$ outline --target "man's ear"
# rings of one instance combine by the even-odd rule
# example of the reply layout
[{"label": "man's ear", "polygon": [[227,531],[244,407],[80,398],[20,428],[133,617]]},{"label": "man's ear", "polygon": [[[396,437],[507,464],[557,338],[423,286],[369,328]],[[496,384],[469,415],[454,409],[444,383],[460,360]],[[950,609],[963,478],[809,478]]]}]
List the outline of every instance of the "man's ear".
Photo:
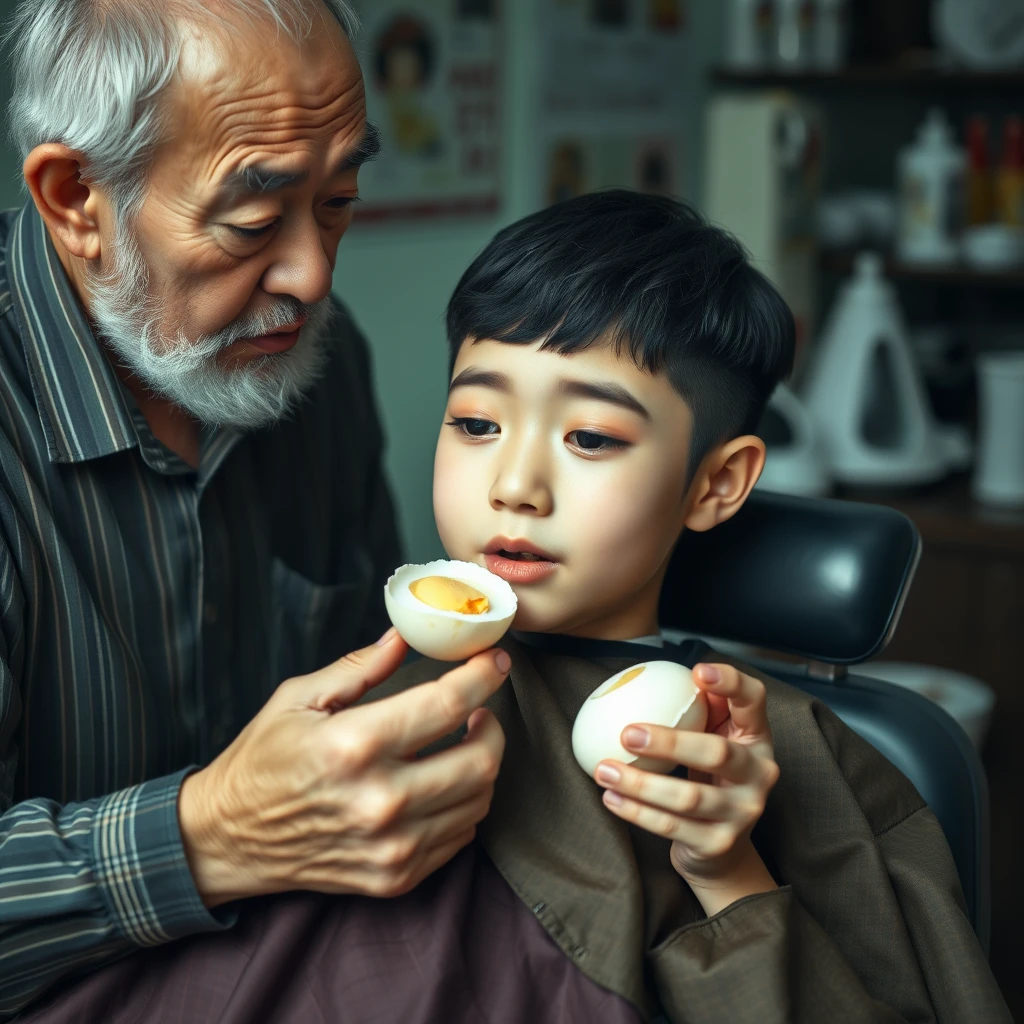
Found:
[{"label": "man's ear", "polygon": [[718,447],[703,460],[690,489],[689,508],[685,522],[685,529],[701,532],[708,530],[732,517],[743,505],[757,481],[764,466],[766,452],[764,442],[756,436],[746,435],[734,439]]},{"label": "man's ear", "polygon": [[82,180],[82,155],[62,144],[47,143],[35,147],[26,157],[23,167],[23,174],[36,207],[51,233],[72,256],[90,260],[99,258],[101,254],[101,241],[99,210],[103,201],[98,192]]}]

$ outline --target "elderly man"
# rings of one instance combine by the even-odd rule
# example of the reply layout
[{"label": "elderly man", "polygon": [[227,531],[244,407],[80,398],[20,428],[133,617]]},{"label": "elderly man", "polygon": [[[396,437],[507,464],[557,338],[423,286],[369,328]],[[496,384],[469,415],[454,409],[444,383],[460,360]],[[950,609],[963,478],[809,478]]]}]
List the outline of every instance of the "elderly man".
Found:
[{"label": "elderly man", "polygon": [[399,559],[364,342],[329,295],[337,247],[351,220],[360,166],[378,150],[349,36],[354,22],[344,0],[23,0],[12,24],[14,90],[10,115],[32,201],[0,220],[0,984],[0,1019],[10,1018],[60,979],[81,975],[131,951],[231,925],[230,900],[295,889],[388,896],[407,892],[469,842],[487,810],[504,743],[499,725],[487,710],[472,714],[465,744],[417,764],[408,756],[465,721],[503,682],[508,656],[490,651],[419,691],[363,707],[348,707],[400,664],[406,648],[392,636],[329,665],[382,631],[381,584]]}]

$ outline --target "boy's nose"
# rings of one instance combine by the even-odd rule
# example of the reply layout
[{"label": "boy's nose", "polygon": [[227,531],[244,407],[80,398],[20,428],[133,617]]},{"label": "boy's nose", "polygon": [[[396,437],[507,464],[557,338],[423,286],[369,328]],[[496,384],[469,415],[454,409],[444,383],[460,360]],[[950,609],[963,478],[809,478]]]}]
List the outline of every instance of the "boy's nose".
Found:
[{"label": "boy's nose", "polygon": [[553,496],[550,488],[541,474],[519,465],[500,472],[491,487],[489,497],[491,507],[496,510],[508,510],[523,514],[542,516],[550,515],[553,510]]}]

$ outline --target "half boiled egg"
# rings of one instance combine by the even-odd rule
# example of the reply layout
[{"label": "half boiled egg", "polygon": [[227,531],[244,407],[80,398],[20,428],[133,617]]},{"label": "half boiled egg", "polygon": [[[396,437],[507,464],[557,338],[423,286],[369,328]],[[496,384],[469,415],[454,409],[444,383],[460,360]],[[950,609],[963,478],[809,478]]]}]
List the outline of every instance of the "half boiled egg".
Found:
[{"label": "half boiled egg", "polygon": [[392,623],[409,646],[425,656],[444,661],[461,661],[494,645],[505,633],[515,617],[517,606],[517,597],[508,583],[477,564],[454,560],[436,560],[428,563],[402,565],[389,579],[385,587],[385,605]]},{"label": "half boiled egg", "polygon": [[647,771],[667,773],[677,766],[671,762],[641,757],[623,748],[620,738],[622,731],[630,724],[647,723],[692,731],[703,731],[707,720],[707,703],[704,693],[694,684],[691,670],[674,662],[651,661],[625,669],[606,680],[587,698],[577,715],[572,729],[572,750],[580,766],[591,778],[601,760],[614,759]]}]

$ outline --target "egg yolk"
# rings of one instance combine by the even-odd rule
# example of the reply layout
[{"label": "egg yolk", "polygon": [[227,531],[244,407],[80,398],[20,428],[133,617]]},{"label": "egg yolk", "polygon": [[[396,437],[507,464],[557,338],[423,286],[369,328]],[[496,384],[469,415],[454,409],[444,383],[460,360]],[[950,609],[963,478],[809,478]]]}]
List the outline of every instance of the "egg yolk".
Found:
[{"label": "egg yolk", "polygon": [[598,696],[603,697],[626,685],[645,671],[645,666],[639,666],[625,672],[621,678],[612,686],[606,691]]},{"label": "egg yolk", "polygon": [[489,603],[486,596],[468,584],[460,580],[439,576],[428,576],[413,581],[409,586],[410,593],[419,600],[436,609],[473,615],[485,613],[489,610]]}]

